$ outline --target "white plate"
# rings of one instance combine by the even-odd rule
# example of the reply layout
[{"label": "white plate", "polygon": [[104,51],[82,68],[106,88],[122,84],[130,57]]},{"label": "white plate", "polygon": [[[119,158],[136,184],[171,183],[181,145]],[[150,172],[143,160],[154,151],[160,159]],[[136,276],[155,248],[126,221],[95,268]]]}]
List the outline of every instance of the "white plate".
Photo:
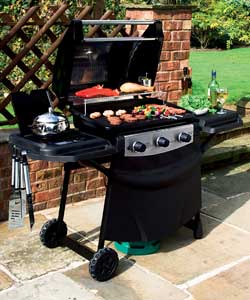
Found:
[{"label": "white plate", "polygon": [[203,108],[205,109],[198,109],[194,110],[194,114],[197,115],[202,115],[207,113],[208,112],[208,108]]}]

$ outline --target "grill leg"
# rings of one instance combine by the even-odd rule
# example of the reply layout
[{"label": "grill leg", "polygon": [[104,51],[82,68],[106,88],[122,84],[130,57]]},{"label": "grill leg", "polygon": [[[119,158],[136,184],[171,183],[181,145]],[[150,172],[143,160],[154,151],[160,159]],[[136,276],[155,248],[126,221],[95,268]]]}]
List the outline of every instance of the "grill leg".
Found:
[{"label": "grill leg", "polygon": [[59,206],[58,221],[58,229],[57,227],[58,232],[60,232],[64,217],[66,201],[67,199],[68,187],[70,176],[70,172],[72,168],[71,165],[71,163],[65,163],[64,166],[64,173],[63,186],[61,194],[60,207]]},{"label": "grill leg", "polygon": [[193,230],[193,235],[195,239],[201,239],[203,236],[203,231],[202,224],[200,216],[200,211],[196,213],[196,214],[190,221],[185,224],[186,227],[192,230]]}]

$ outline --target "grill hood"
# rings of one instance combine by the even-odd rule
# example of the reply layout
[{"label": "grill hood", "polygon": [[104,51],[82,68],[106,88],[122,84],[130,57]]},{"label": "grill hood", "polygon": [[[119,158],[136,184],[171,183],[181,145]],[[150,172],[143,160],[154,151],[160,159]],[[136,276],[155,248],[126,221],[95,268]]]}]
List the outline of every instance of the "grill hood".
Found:
[{"label": "grill hood", "polygon": [[[69,26],[59,47],[55,64],[52,87],[59,100],[59,105],[62,109],[68,102],[68,96],[73,95],[75,91],[100,84],[113,89],[119,88],[124,82],[133,82],[138,83],[140,78],[146,76],[151,79],[153,84],[155,79],[161,52],[163,41],[162,22],[157,20],[153,21],[125,20],[103,21],[84,20],[86,21],[73,20]],[[116,37],[86,38],[84,35],[84,26],[89,24],[106,25],[135,25],[139,24],[148,25],[141,37]]]}]

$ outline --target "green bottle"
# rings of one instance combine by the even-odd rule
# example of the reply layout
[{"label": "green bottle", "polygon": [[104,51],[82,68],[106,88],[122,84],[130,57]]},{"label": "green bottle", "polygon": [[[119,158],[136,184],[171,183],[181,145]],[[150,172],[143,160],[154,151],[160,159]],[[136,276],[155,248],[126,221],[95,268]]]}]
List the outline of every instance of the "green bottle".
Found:
[{"label": "green bottle", "polygon": [[208,86],[208,99],[210,100],[211,104],[211,105],[214,109],[217,105],[217,91],[216,91],[219,87],[219,85],[216,79],[216,71],[214,70],[212,70],[211,75],[211,80]]}]

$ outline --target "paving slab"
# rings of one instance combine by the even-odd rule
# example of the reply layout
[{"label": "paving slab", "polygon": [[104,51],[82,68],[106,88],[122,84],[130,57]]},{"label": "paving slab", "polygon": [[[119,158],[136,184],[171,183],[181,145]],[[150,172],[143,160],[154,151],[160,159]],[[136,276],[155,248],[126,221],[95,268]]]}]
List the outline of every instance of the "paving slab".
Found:
[{"label": "paving slab", "polygon": [[[98,239],[102,216],[104,202],[104,198],[98,198],[76,203],[72,205],[67,205],[65,212],[64,220],[70,228],[81,233],[81,235],[88,237],[90,240],[94,240]],[[46,216],[53,218],[57,217],[58,209],[51,209],[46,211]]]},{"label": "paving slab", "polygon": [[202,180],[203,190],[203,206],[202,211],[207,214],[245,230],[250,232],[249,212],[250,206],[250,162],[245,163],[230,165],[222,169],[218,169],[214,171],[203,174]]},{"label": "paving slab", "polygon": [[13,281],[7,274],[0,270],[0,291],[1,291],[10,287],[14,283]]},{"label": "paving slab", "polygon": [[147,271],[137,267],[124,258],[120,261],[117,273],[117,276],[106,282],[98,282],[92,279],[89,274],[87,265],[85,264],[81,267],[63,273],[68,276],[73,280],[81,285],[86,287],[89,290],[95,292],[99,296],[106,300],[148,300],[157,299],[180,300],[185,300],[189,299],[187,293],[179,289],[170,283]]},{"label": "paving slab", "polygon": [[191,231],[185,228],[182,228],[174,235],[161,241],[161,246],[159,252],[147,256],[131,256],[130,258],[139,265],[159,275],[175,284],[181,284],[196,277],[239,259],[244,256],[249,255],[250,243],[250,235],[229,226],[225,225],[203,215],[202,219],[204,230],[204,238],[199,240],[194,240]]},{"label": "paving slab", "polygon": [[58,274],[49,275],[24,284],[13,289],[6,291],[0,293],[0,300],[33,300],[35,299],[40,300],[104,300],[100,297],[89,291],[83,286],[79,285],[68,277],[60,273],[56,273]]},{"label": "paving slab", "polygon": [[249,212],[250,210],[250,193],[243,193],[238,195],[231,198],[226,199],[209,192],[205,191],[203,193],[203,205],[202,212],[208,215],[216,218],[238,227],[240,229],[250,232]]},{"label": "paving slab", "polygon": [[238,195],[249,194],[250,192],[250,161],[245,163],[235,164],[229,165],[229,166],[205,173],[202,177],[202,186],[208,191],[222,197],[226,199],[229,198],[238,197]]},{"label": "paving slab", "polygon": [[217,299],[234,300],[250,300],[250,260],[247,261],[243,262],[236,266],[228,270],[198,284],[188,289],[197,300],[213,300]]},{"label": "paving slab", "polygon": [[30,231],[26,219],[26,227],[9,230],[8,227],[7,222],[0,224],[0,263],[5,267],[20,280],[25,280],[37,277],[48,272],[66,267],[73,263],[82,263],[85,259],[66,247],[59,247],[55,249],[49,249],[42,245],[40,241],[39,234],[40,229],[46,220],[46,218],[39,214],[35,215],[36,225],[34,230]]}]

